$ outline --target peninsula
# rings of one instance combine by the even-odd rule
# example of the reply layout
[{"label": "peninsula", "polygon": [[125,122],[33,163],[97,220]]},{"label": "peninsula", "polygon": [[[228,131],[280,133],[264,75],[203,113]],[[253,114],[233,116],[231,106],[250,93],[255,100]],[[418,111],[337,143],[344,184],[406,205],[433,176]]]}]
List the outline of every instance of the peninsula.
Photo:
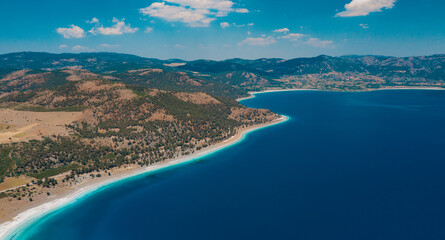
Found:
[{"label": "peninsula", "polygon": [[110,53],[55,54],[45,53],[24,52],[0,55],[0,182],[0,224],[3,234],[42,212],[48,211],[71,201],[80,195],[104,185],[121,179],[188,161],[236,142],[247,132],[284,121],[287,119],[266,109],[253,109],[243,106],[238,100],[249,96],[249,92],[306,89],[345,91],[360,91],[393,88],[426,88],[443,89],[445,85],[444,71],[445,55],[437,55],[426,57],[402,58],[367,56],[355,56],[335,57],[324,56],[286,60],[274,59],[209,61],[205,60],[192,61],[147,59],[133,55]]}]

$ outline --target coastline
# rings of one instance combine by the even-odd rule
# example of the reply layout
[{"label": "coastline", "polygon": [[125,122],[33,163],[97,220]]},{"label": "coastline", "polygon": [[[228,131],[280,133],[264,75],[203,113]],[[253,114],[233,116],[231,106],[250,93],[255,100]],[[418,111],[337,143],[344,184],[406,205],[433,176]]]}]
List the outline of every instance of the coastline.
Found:
[{"label": "coastline", "polygon": [[177,166],[195,161],[201,158],[217,152],[235,144],[242,142],[246,135],[251,132],[289,121],[289,117],[285,116],[281,116],[281,117],[270,122],[240,129],[237,134],[228,139],[210,146],[187,156],[183,156],[144,167],[133,169],[119,173],[103,179],[98,179],[95,181],[88,182],[80,186],[76,186],[71,190],[55,199],[52,199],[37,206],[25,209],[17,215],[11,220],[0,224],[0,239],[6,239],[16,232],[27,227],[27,226],[45,215],[63,207],[74,203],[83,197],[111,184],[130,179],[130,178],[152,173],[156,171],[166,169],[170,167]]},{"label": "coastline", "polygon": [[[248,133],[258,130],[281,123],[285,122],[290,119],[284,115],[280,118],[276,119],[269,123],[252,126],[241,129],[235,135],[228,139],[205,148],[190,155],[180,157],[164,161],[147,167],[127,168],[122,169],[122,171],[112,175],[112,176],[99,179],[95,179],[79,185],[64,193],[40,204],[24,209],[11,220],[0,223],[0,239],[7,239],[14,233],[25,228],[41,217],[61,208],[67,206],[88,195],[107,186],[111,186],[114,183],[127,180],[133,177],[140,176],[183,164],[187,164],[214,153],[225,148],[241,142]],[[254,92],[249,92],[250,96],[237,99],[238,102],[248,99],[254,98],[258,94],[275,92],[298,91],[331,91],[329,90],[307,89],[273,89],[269,90]],[[388,90],[445,90],[445,88],[425,87],[404,87],[396,88],[392,88],[369,89],[356,92]],[[342,91],[333,91],[337,93]]]},{"label": "coastline", "polygon": [[274,89],[259,91],[248,92],[249,96],[236,99],[236,101],[240,102],[244,100],[250,99],[255,97],[254,95],[266,93],[280,92],[299,91],[316,91],[337,92],[366,92],[373,91],[394,90],[445,90],[445,88],[437,87],[383,87],[385,88],[372,89],[368,89],[353,91],[346,91],[332,90],[328,90],[309,88],[305,88],[283,89]]},{"label": "coastline", "polygon": [[267,90],[261,91],[249,92],[247,93],[251,95],[249,96],[236,99],[236,101],[240,102],[241,101],[253,98],[255,97],[254,95],[267,93],[278,92],[298,91],[322,91],[324,90],[312,89],[278,89],[274,90]]}]

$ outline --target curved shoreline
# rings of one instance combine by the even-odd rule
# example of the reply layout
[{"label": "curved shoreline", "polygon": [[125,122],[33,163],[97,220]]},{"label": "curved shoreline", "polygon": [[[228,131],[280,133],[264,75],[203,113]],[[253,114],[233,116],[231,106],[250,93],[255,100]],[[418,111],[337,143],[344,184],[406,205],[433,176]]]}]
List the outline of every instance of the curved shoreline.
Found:
[{"label": "curved shoreline", "polygon": [[277,92],[301,91],[315,91],[336,92],[366,92],[373,91],[394,90],[445,90],[445,88],[437,87],[386,87],[385,88],[371,89],[367,89],[354,91],[350,91],[328,90],[317,89],[307,88],[303,88],[297,89],[299,88],[291,89],[273,89],[260,91],[248,92],[249,96],[236,99],[238,102],[249,99],[254,98],[256,94],[270,93]]},{"label": "curved shoreline", "polygon": [[[168,160],[146,167],[129,170],[121,174],[89,184],[79,189],[75,189],[67,194],[56,199],[49,201],[38,206],[27,209],[20,213],[10,221],[6,222],[0,224],[0,239],[9,239],[21,230],[25,229],[31,224],[38,220],[42,217],[57,210],[74,203],[82,198],[86,196],[120,181],[128,180],[133,177],[149,174],[159,170],[164,170],[170,167],[178,166],[196,161],[203,157],[210,155],[231,146],[241,142],[248,133],[288,121],[289,117],[284,116],[269,123],[248,127],[240,130],[235,136],[216,144],[187,156],[180,157],[175,159]],[[268,90],[256,92],[249,92],[250,96],[237,99],[238,102],[255,97],[255,95],[259,94],[275,92],[296,91],[328,91],[330,90],[307,89],[278,89],[276,90]],[[369,91],[390,90],[445,90],[444,88],[424,88],[414,87],[412,88],[386,88],[365,90],[357,92]]]},{"label": "curved shoreline", "polygon": [[128,180],[134,177],[152,173],[159,170],[164,170],[170,167],[178,166],[196,161],[203,157],[210,155],[231,146],[241,142],[245,139],[245,136],[249,133],[288,121],[290,118],[286,116],[283,116],[268,123],[249,127],[241,129],[237,134],[228,139],[187,156],[183,156],[176,159],[169,160],[145,167],[129,171],[121,175],[106,179],[83,187],[54,200],[52,200],[43,204],[26,210],[20,213],[10,221],[0,224],[0,239],[9,239],[22,230],[27,228],[31,224],[48,214],[69,205],[74,203],[82,198],[99,190],[105,187],[121,181]]}]

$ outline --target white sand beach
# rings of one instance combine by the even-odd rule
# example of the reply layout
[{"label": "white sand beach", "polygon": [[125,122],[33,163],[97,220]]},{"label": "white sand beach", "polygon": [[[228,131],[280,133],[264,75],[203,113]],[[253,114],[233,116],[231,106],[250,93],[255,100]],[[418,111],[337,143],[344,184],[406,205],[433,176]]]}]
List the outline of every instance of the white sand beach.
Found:
[{"label": "white sand beach", "polygon": [[[329,90],[309,89],[300,89],[296,88],[298,89],[275,89],[260,91],[253,92],[249,92],[247,93],[251,95],[246,97],[236,99],[238,102],[249,99],[256,97],[253,95],[268,93],[279,92],[300,91],[317,91],[338,92],[343,92],[341,91],[333,90]],[[390,90],[445,90],[445,88],[435,87],[386,87],[384,88],[360,90],[356,91],[358,92],[375,91]],[[350,92],[352,91],[347,91]]]},{"label": "white sand beach", "polygon": [[20,213],[11,220],[0,224],[0,239],[5,239],[19,229],[24,228],[35,220],[55,210],[74,202],[84,196],[100,188],[113,183],[139,175],[146,174],[154,171],[189,162],[193,162],[202,157],[222,149],[239,142],[250,132],[288,121],[289,117],[283,116],[269,123],[245,128],[240,130],[236,135],[222,142],[218,143],[196,152],[193,154],[162,162],[146,167],[137,168],[126,171],[107,177],[91,181],[83,185],[81,184],[65,194],[42,204],[38,206],[27,209]]}]

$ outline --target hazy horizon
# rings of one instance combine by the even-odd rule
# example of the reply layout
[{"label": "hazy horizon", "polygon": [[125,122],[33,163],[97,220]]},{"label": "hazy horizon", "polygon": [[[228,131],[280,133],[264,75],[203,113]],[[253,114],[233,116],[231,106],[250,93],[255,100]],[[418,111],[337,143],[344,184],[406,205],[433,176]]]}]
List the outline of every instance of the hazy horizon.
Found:
[{"label": "hazy horizon", "polygon": [[311,57],[323,54],[331,56],[356,55],[379,55],[400,57],[432,55],[445,52],[445,20],[441,11],[445,8],[445,2],[430,0],[420,2],[412,0],[376,0],[372,1],[350,0],[281,1],[253,0],[158,0],[147,1],[137,0],[123,3],[117,0],[95,1],[80,0],[73,3],[50,0],[43,2],[27,1],[1,2],[0,27],[2,34],[0,38],[0,53],[28,51],[61,53],[66,52],[74,53],[81,52],[110,51],[161,59],[177,58],[186,60],[203,59],[221,60],[235,58],[251,59],[266,58],[284,58]]}]

